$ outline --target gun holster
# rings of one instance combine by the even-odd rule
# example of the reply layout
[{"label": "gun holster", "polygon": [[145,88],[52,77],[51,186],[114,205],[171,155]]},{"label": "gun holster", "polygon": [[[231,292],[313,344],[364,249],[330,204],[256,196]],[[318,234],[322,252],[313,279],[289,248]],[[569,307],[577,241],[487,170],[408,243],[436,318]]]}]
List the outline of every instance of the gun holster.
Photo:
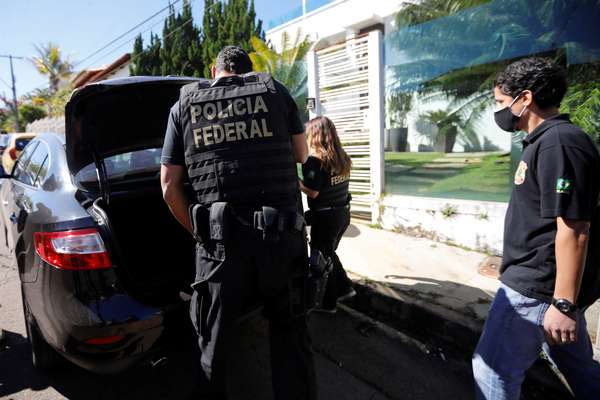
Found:
[{"label": "gun holster", "polygon": [[256,211],[254,214],[254,227],[257,229],[262,230],[263,234],[263,240],[277,242],[279,239],[279,234],[285,229],[285,220],[279,210],[267,206],[263,206],[261,211]]},{"label": "gun holster", "polygon": [[190,206],[189,210],[193,233],[194,236],[199,243],[207,243],[211,240],[222,242],[226,240],[230,231],[230,224],[231,220],[229,216],[229,209],[226,202],[215,202],[208,208],[200,204],[194,204]]},{"label": "gun holster", "polygon": [[326,256],[319,250],[311,246],[311,252],[309,260],[309,273],[307,285],[307,300],[309,304],[309,308],[321,308],[329,275],[332,269],[333,265],[331,258]]}]

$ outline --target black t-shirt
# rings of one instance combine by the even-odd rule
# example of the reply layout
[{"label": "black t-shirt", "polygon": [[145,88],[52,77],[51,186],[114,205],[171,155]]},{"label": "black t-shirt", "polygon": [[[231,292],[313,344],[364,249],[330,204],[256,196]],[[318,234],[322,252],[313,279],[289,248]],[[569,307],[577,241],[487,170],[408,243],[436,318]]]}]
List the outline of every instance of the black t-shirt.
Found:
[{"label": "black t-shirt", "polygon": [[[180,105],[177,101],[171,109],[168,121],[161,157],[161,163],[185,166],[185,153],[183,131],[180,116]],[[281,103],[284,107],[287,118],[290,136],[304,133],[304,123],[300,120],[298,109],[294,100],[285,86],[278,82],[274,81],[277,91],[277,95],[281,97]],[[235,77],[225,77],[213,82],[213,86],[235,84]]]},{"label": "black t-shirt", "polygon": [[562,217],[567,219],[591,221],[597,202],[600,186],[600,157],[597,149],[590,137],[578,127],[570,123],[567,115],[561,115],[547,119],[524,139],[522,158],[514,178],[514,186],[505,221],[503,261],[501,269],[501,282],[524,295],[550,303],[554,291],[556,272],[555,241],[557,230],[556,217]]},{"label": "black t-shirt", "polygon": [[345,176],[333,174],[323,168],[321,160],[313,156],[309,156],[307,160],[302,166],[303,182],[304,186],[311,190],[318,191],[319,195],[313,199],[308,196],[308,204],[310,209],[316,209],[326,207],[334,207],[343,206],[348,203],[349,176]]}]

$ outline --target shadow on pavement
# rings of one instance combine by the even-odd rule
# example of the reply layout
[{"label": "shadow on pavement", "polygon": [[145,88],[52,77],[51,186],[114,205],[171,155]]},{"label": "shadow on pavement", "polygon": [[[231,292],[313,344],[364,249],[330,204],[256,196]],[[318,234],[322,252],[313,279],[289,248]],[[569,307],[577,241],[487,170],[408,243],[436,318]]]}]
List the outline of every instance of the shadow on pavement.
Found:
[{"label": "shadow on pavement", "polygon": [[[438,355],[441,363],[457,373],[467,374],[472,381],[471,358],[478,341],[493,297],[482,289],[450,281],[443,281],[429,278],[388,275],[386,279],[408,280],[412,283],[382,282],[367,280],[357,281],[355,287],[358,295],[346,303],[351,307],[408,335],[423,343],[432,353]],[[523,386],[523,398],[552,400],[573,399],[559,380],[552,372],[546,362],[538,360],[530,370]]]},{"label": "shadow on pavement", "polygon": [[[47,399],[61,399],[65,398],[73,400],[84,399],[94,400],[107,399],[185,399],[192,391],[197,371],[192,346],[178,345],[165,351],[169,361],[166,365],[158,367],[147,365],[141,365],[129,371],[116,375],[99,375],[91,373],[69,363],[56,370],[42,373],[34,369],[30,359],[30,347],[26,338],[13,332],[6,332],[6,337],[0,353],[0,398],[5,397],[12,399],[28,399],[32,397]],[[27,394],[28,390],[35,392],[46,391],[41,395]]]},{"label": "shadow on pavement", "polygon": [[9,331],[4,330],[4,339],[0,347],[0,397],[16,393],[28,388],[37,391],[45,389],[49,386],[48,380],[41,375],[35,372],[29,358],[29,344],[26,338],[19,334]]},{"label": "shadow on pavement", "polygon": [[360,231],[356,226],[351,223],[348,227],[345,233],[344,232],[344,237],[356,237],[360,235]]},{"label": "shadow on pavement", "polygon": [[[39,372],[33,367],[30,357],[30,346],[25,336],[5,330],[5,338],[0,349],[0,398],[19,400],[39,399],[48,400],[61,399],[80,400],[185,400],[191,395],[198,380],[199,368],[194,335],[189,332],[179,332],[169,339],[169,344],[163,353],[167,360],[165,365],[154,367],[148,364],[141,364],[128,371],[114,375],[100,375],[89,372],[67,362],[59,369],[46,372]],[[272,399],[267,333],[269,328],[263,318],[252,318],[238,325],[239,333],[237,339],[231,343],[231,355],[229,363],[230,383],[229,393],[232,399],[256,399],[267,400]]]}]

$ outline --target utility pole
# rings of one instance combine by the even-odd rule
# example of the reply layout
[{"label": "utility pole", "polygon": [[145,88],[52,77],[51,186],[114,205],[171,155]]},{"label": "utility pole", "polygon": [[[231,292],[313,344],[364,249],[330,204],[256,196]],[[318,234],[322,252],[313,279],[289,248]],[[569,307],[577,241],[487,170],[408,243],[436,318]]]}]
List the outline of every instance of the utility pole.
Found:
[{"label": "utility pole", "polygon": [[15,78],[13,64],[13,59],[24,59],[24,57],[18,57],[10,55],[0,55],[0,58],[8,58],[10,63],[11,79],[12,84],[13,106],[14,111],[15,115],[16,129],[16,133],[21,131],[19,119],[18,106],[16,92]]}]

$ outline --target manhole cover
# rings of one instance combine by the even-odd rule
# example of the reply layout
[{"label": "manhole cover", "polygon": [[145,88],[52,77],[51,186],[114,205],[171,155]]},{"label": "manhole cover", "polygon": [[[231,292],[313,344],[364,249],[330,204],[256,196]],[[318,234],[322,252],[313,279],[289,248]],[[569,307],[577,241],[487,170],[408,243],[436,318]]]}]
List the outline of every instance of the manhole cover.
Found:
[{"label": "manhole cover", "polygon": [[499,272],[501,264],[501,257],[487,257],[481,264],[478,269],[478,271],[481,275],[492,278],[499,278]]}]

